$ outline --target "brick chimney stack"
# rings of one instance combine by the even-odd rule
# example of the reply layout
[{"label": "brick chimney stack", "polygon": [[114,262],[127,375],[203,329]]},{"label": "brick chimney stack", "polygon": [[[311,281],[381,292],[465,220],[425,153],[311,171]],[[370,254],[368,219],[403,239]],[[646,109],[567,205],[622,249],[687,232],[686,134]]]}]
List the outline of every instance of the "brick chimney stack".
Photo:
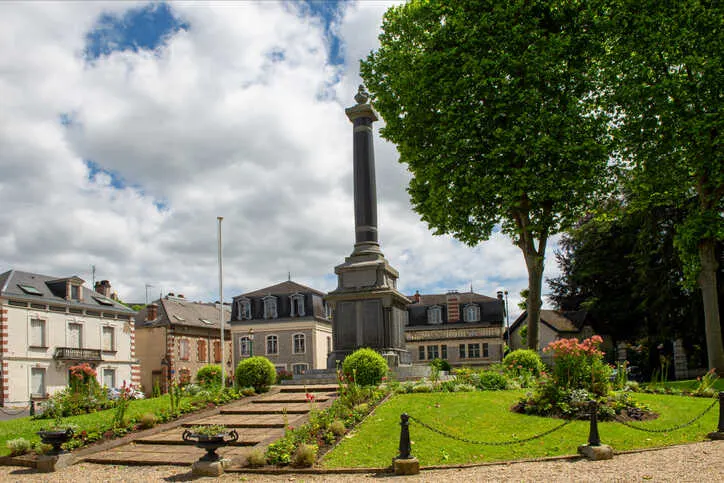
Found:
[{"label": "brick chimney stack", "polygon": [[158,305],[152,303],[147,306],[146,321],[152,321],[156,319],[158,315]]},{"label": "brick chimney stack", "polygon": [[421,298],[420,295],[419,291],[416,290],[416,291],[413,297],[414,303],[420,303]]},{"label": "brick chimney stack", "polygon": [[460,301],[458,291],[448,291],[446,300],[447,310],[447,323],[455,323],[460,321],[459,304]]},{"label": "brick chimney stack", "polygon": [[111,283],[107,280],[102,280],[95,283],[94,290],[105,297],[111,297]]}]

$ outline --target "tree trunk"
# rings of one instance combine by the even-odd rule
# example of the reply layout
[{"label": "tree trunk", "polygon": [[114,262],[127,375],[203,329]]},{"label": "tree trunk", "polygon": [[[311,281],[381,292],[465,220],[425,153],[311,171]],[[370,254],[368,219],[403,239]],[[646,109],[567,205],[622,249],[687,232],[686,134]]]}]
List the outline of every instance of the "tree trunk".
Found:
[{"label": "tree trunk", "polygon": [[539,331],[541,302],[542,280],[544,265],[544,258],[534,250],[531,243],[531,247],[523,247],[524,254],[528,273],[528,286],[529,292],[527,301],[528,327],[527,336],[528,348],[537,352],[539,348]]},{"label": "tree trunk", "polygon": [[705,322],[705,332],[707,345],[708,363],[710,369],[714,368],[720,376],[724,376],[724,343],[722,339],[722,334],[718,303],[718,297],[716,273],[718,266],[715,249],[715,239],[703,239],[699,246],[699,253],[701,264],[701,271],[698,278],[698,282],[702,293]]}]

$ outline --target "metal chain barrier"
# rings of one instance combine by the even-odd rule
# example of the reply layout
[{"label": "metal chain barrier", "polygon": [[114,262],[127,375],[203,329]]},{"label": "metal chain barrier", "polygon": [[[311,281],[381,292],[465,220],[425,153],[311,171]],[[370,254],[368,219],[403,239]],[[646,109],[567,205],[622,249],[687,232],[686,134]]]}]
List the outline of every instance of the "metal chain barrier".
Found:
[{"label": "metal chain barrier", "polygon": [[674,431],[691,425],[695,422],[701,418],[713,408],[717,404],[718,400],[716,398],[709,407],[708,407],[701,413],[690,420],[682,424],[677,425],[670,428],[661,429],[657,429],[645,428],[634,425],[620,419],[613,420],[629,428],[645,432],[656,433],[661,433]]},{"label": "metal chain barrier", "polygon": [[474,440],[465,438],[448,433],[433,427],[423,422],[412,416],[409,416],[409,419],[425,428],[442,436],[466,443],[482,445],[499,446],[509,445],[523,443],[544,437],[557,431],[571,423],[573,421],[567,420],[563,422],[563,423],[544,432],[527,438],[496,442],[490,442]]}]

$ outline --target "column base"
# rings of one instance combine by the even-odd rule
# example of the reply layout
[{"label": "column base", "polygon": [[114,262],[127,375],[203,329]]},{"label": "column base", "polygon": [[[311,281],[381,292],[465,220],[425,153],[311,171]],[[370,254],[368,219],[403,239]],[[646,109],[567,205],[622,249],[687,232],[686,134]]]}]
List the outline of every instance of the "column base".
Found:
[{"label": "column base", "polygon": [[603,444],[598,446],[582,445],[578,447],[578,452],[587,458],[587,459],[595,461],[613,459],[613,452],[612,448],[607,445]]},{"label": "column base", "polygon": [[716,431],[707,434],[707,438],[714,440],[724,440],[724,431]]},{"label": "column base", "polygon": [[395,459],[393,462],[394,471],[396,475],[414,475],[419,474],[419,462],[416,457],[412,457],[408,459]]}]

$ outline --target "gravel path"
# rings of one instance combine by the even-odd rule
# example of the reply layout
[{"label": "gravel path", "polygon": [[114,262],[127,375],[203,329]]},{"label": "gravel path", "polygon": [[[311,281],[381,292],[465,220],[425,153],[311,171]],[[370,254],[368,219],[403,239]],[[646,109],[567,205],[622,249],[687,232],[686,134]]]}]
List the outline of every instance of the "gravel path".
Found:
[{"label": "gravel path", "polygon": [[398,477],[383,477],[371,474],[326,474],[322,475],[298,474],[265,475],[259,474],[227,473],[220,478],[193,478],[189,467],[155,466],[112,466],[81,463],[50,474],[42,474],[26,468],[12,467],[0,467],[0,482],[111,482],[204,481],[208,480],[269,482],[274,481],[357,481],[364,479],[424,482],[457,481],[475,482],[480,481],[524,481],[627,482],[631,481],[712,482],[724,482],[724,441],[708,441],[693,444],[670,447],[663,449],[615,456],[612,460],[595,462],[584,460],[561,460],[540,462],[510,463],[473,467],[423,471],[418,476]]}]

